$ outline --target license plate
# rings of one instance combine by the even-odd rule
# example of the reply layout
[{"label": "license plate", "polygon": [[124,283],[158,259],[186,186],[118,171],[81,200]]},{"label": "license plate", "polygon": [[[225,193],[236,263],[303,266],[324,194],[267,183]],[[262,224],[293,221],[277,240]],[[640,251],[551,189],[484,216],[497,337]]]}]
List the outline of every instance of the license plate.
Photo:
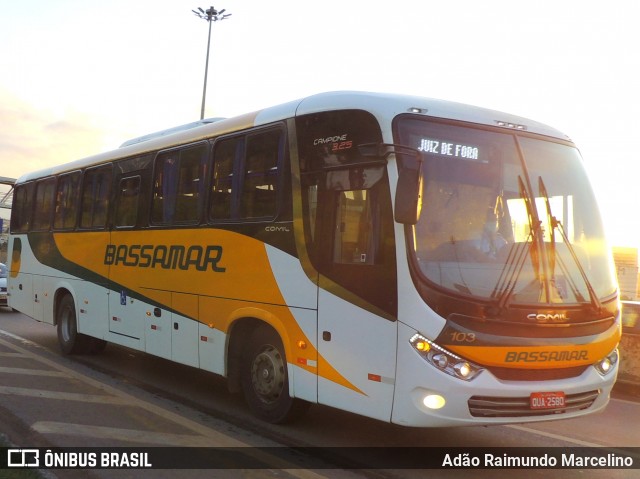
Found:
[{"label": "license plate", "polygon": [[564,392],[535,392],[530,395],[530,409],[552,409],[565,407],[565,396]]}]

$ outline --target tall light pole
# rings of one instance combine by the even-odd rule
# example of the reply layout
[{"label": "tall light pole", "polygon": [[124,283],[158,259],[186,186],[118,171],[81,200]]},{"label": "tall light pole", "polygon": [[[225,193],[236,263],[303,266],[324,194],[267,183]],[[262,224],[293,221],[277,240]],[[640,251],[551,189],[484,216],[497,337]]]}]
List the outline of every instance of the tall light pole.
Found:
[{"label": "tall light pole", "polygon": [[225,9],[218,11],[212,6],[206,10],[206,11],[198,7],[198,11],[192,10],[195,15],[205,20],[209,23],[209,27],[207,48],[205,70],[203,90],[201,112],[200,120],[204,119],[207,81],[208,74],[209,54],[210,50],[211,28],[212,22],[220,21],[228,18],[232,14],[224,14]]}]

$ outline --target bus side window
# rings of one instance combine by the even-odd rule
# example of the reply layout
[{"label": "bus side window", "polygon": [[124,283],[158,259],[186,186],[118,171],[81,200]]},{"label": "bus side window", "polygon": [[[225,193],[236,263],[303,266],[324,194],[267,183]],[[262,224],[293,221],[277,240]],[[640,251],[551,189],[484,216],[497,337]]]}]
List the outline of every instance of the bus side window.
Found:
[{"label": "bus side window", "polygon": [[233,202],[232,200],[234,188],[234,166],[236,159],[240,159],[243,152],[244,142],[243,136],[220,141],[215,144],[214,150],[213,165],[209,211],[209,217],[212,221],[230,219],[233,217]]},{"label": "bus side window", "polygon": [[156,160],[155,166],[154,187],[152,206],[152,222],[155,224],[172,224],[175,213],[175,204],[177,176],[179,161],[179,151],[173,151],[160,154]]},{"label": "bus side window", "polygon": [[201,173],[206,160],[208,149],[206,145],[201,144],[194,147],[187,148],[181,151],[180,158],[180,166],[178,174],[177,195],[176,199],[175,218],[175,223],[187,223],[192,224],[197,222],[200,218],[200,200],[202,184],[201,177]]},{"label": "bus side window", "polygon": [[368,190],[353,190],[339,193],[337,204],[337,226],[335,230],[333,261],[337,263],[348,264],[373,264],[377,262],[375,253],[374,242],[379,236],[377,229],[378,216],[372,214],[373,205],[371,200],[372,196]]},{"label": "bus side window", "polygon": [[80,224],[81,228],[94,229],[104,229],[106,225],[112,178],[112,167],[110,166],[87,170],[84,175],[83,188],[81,207],[81,220]]},{"label": "bus side window", "polygon": [[137,222],[141,180],[140,175],[121,179],[116,199],[117,209],[114,222],[116,227],[130,227],[135,226]]},{"label": "bus side window", "polygon": [[277,211],[277,186],[279,174],[279,165],[283,150],[283,135],[281,130],[274,130],[253,135],[248,138],[244,169],[242,193],[240,204],[240,218],[257,218],[274,217]]},{"label": "bus side window", "polygon": [[19,233],[24,233],[29,231],[32,222],[33,202],[35,183],[31,182],[16,187],[14,194],[13,206],[12,206],[10,227],[12,232]]},{"label": "bus side window", "polygon": [[34,210],[33,230],[41,231],[50,230],[52,214],[54,205],[55,195],[56,178],[50,178],[36,182],[36,192]]},{"label": "bus side window", "polygon": [[200,220],[201,174],[205,164],[207,152],[207,145],[201,144],[178,150],[174,150],[162,153],[156,158],[153,187],[152,220],[153,224],[191,224],[196,223]]},{"label": "bus side window", "polygon": [[54,229],[59,230],[69,230],[75,228],[77,219],[78,201],[77,201],[81,175],[79,171],[67,175],[63,175],[59,177],[56,195],[56,203],[54,217]]}]

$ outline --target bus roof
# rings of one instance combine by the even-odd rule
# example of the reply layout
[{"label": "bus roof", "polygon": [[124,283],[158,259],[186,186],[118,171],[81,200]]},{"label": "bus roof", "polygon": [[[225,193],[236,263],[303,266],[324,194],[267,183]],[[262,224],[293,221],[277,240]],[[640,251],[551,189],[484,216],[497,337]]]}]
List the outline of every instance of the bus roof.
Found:
[{"label": "bus roof", "polygon": [[[347,91],[339,91],[316,94],[308,97],[227,119],[216,119],[210,122],[194,122],[182,127],[173,128],[127,141],[120,148],[26,174],[17,179],[18,183],[70,171],[76,170],[114,160],[131,157],[209,138],[256,126],[264,125],[292,117],[326,111],[345,109],[359,109],[369,111],[380,121],[389,122],[397,115],[403,113],[418,113],[428,117],[456,120],[485,125],[513,128],[569,141],[568,137],[559,131],[543,124],[510,114],[455,102],[408,95]],[[391,142],[391,137],[384,140]]]}]

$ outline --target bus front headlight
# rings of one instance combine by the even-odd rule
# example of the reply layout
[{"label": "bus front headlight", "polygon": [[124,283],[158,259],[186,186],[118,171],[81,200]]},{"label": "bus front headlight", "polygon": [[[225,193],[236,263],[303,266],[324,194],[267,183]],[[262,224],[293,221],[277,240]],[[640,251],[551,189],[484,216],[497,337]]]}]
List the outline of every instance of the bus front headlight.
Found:
[{"label": "bus front headlight", "polygon": [[615,365],[617,364],[619,357],[617,348],[615,350],[594,365],[595,369],[603,376],[605,376],[615,369]]},{"label": "bus front headlight", "polygon": [[416,334],[410,338],[410,343],[414,349],[420,356],[437,369],[459,379],[470,381],[481,372],[483,368],[470,362],[443,348],[432,341],[419,334]]}]

